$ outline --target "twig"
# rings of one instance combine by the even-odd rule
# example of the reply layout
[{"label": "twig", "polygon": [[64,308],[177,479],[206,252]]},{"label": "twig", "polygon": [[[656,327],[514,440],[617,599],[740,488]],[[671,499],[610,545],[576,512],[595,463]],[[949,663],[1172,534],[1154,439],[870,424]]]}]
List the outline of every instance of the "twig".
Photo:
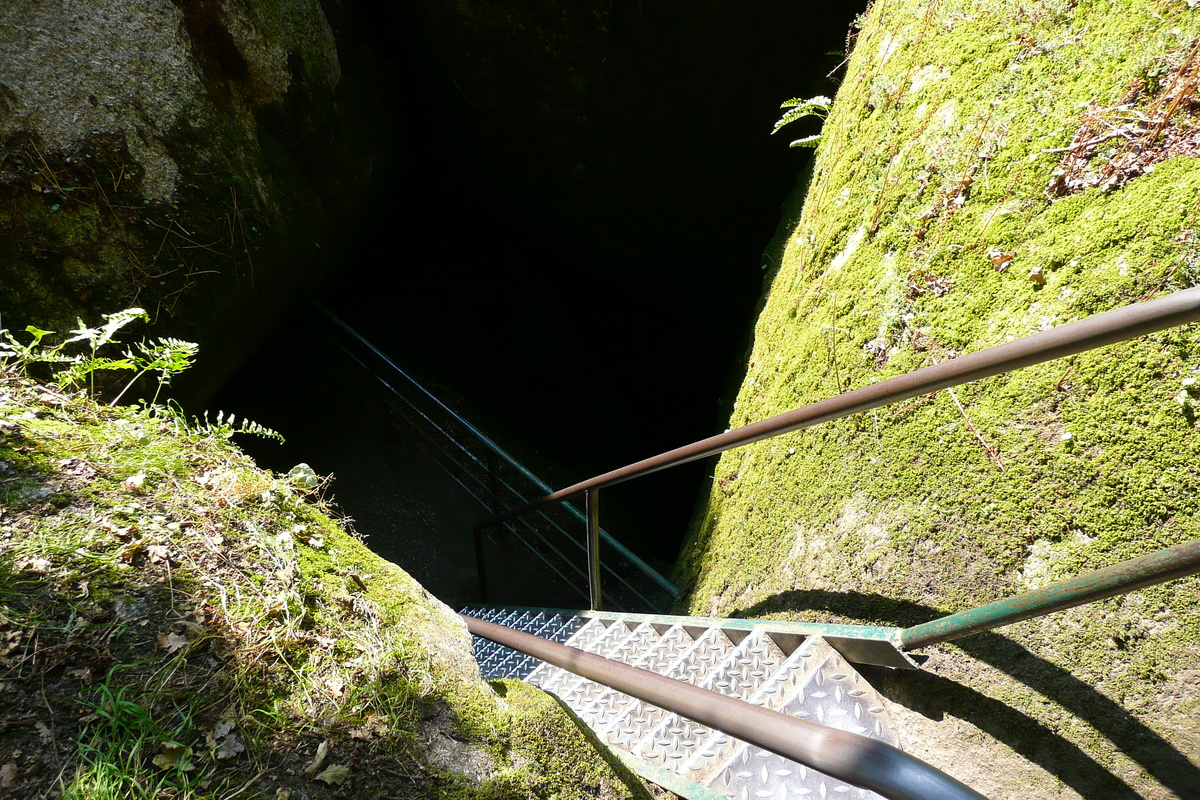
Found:
[{"label": "twig", "polygon": [[10,728],[35,725],[38,720],[35,716],[34,718],[12,719],[0,721],[0,731],[4,731]]},{"label": "twig", "polygon": [[[990,459],[1001,472],[1005,472],[1004,467],[1000,459],[998,450],[988,443],[981,433],[968,416],[964,407],[951,387],[947,387],[946,390],[961,414],[968,428],[978,441]],[[937,359],[933,359],[934,364],[938,364]]]},{"label": "twig", "polygon": [[947,391],[960,412],[969,429],[979,442],[989,457],[1000,471],[1005,472],[1004,467],[1000,460],[998,451],[985,440],[981,433],[971,421],[953,389],[948,387]]},{"label": "twig", "polygon": [[1056,382],[1052,388],[1056,391],[1061,390],[1063,384],[1074,368],[1073,366],[1068,366],[1061,376]]}]

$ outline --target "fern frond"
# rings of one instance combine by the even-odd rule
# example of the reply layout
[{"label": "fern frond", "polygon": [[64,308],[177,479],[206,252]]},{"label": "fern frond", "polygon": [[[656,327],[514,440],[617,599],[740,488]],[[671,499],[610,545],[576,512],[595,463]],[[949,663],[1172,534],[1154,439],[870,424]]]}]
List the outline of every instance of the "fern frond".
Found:
[{"label": "fern frond", "polygon": [[789,145],[790,148],[813,148],[817,147],[821,138],[821,134],[817,134],[792,141]]},{"label": "fern frond", "polygon": [[191,433],[205,437],[218,437],[229,440],[235,434],[242,433],[275,440],[281,443],[285,442],[284,437],[276,431],[244,417],[239,424],[235,414],[226,415],[224,411],[218,410],[215,423],[209,420],[209,413],[206,409],[203,414],[203,419],[194,416],[189,424],[183,417],[184,427]]},{"label": "fern frond", "polygon": [[822,119],[826,117],[832,104],[832,100],[824,96],[816,96],[808,99],[792,98],[783,102],[779,108],[787,110],[775,125],[771,133],[773,134],[789,123],[808,116],[816,116]]},{"label": "fern frond", "polygon": [[73,362],[54,376],[54,381],[61,387],[67,387],[75,385],[82,385],[86,379],[94,372],[100,370],[119,370],[136,369],[135,365],[128,359],[113,359],[105,357],[83,357]]}]

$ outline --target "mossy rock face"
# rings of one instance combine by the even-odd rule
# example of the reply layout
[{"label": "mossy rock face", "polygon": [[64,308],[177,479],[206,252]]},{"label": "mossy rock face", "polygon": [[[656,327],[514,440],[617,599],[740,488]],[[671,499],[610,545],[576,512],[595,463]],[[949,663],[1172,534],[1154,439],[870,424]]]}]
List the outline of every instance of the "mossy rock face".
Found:
[{"label": "mossy rock face", "polygon": [[84,0],[68,4],[16,0],[0,7],[0,12],[0,209],[1,312],[10,328],[32,323],[56,329],[124,307],[148,308],[162,333],[205,341],[212,356],[191,380],[216,386],[270,325],[293,291],[314,284],[326,266],[322,250],[337,208],[351,214],[350,189],[361,185],[372,127],[346,110],[346,95],[334,32],[319,4],[302,0]]},{"label": "mossy rock face", "polygon": [[649,798],[645,785],[601,752],[580,724],[541,691],[522,685],[490,685],[481,679],[465,623],[402,570],[375,555],[333,517],[318,497],[287,478],[260,471],[228,441],[230,426],[184,421],[164,409],[115,409],[28,379],[5,367],[0,379],[0,796],[21,800],[37,798],[290,798]]},{"label": "mossy rock face", "polygon": [[[867,13],[824,133],[802,210],[784,224],[731,426],[741,426],[831,395],[1079,318],[1200,283],[1200,103],[1196,95],[1200,17],[1186,2],[930,3],[886,0]],[[911,625],[1200,536],[1200,438],[1195,429],[1200,333],[1194,325],[964,386],[729,452],[722,457],[675,576],[689,589],[683,610],[697,614]],[[1192,577],[933,649],[926,676],[873,675],[905,723],[905,746],[989,794],[1028,797],[1187,797],[1200,786],[1195,714],[1200,704],[1200,580]]]}]

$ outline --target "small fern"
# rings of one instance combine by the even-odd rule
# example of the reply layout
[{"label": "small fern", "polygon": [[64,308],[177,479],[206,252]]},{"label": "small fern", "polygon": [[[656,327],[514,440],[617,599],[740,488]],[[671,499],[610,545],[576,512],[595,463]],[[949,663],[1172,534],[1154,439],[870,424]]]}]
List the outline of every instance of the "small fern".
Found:
[{"label": "small fern", "polygon": [[[131,308],[112,314],[105,314],[103,324],[91,329],[78,319],[78,326],[63,342],[53,345],[43,341],[55,333],[30,325],[24,329],[30,336],[29,343],[23,343],[8,330],[0,327],[0,366],[12,365],[27,375],[32,365],[52,365],[53,379],[61,388],[86,387],[90,395],[95,395],[94,377],[98,371],[127,370],[135,373],[108,404],[115,406],[141,377],[150,373],[157,373],[158,381],[153,397],[145,404],[143,413],[167,421],[178,432],[230,439],[234,434],[243,433],[284,441],[280,434],[251,420],[218,412],[215,424],[210,422],[205,411],[204,419],[188,418],[175,401],[159,402],[160,395],[175,376],[190,367],[198,351],[196,343],[168,337],[138,343],[124,350],[122,357],[115,358],[99,354],[102,348],[120,345],[115,337],[119,329],[136,320],[148,321],[150,316],[141,308]],[[87,353],[75,354],[64,353],[64,348],[80,342],[87,343]]]},{"label": "small fern", "polygon": [[156,403],[161,390],[168,385],[174,376],[190,367],[193,359],[198,350],[198,344],[168,337],[152,342],[144,342],[137,344],[133,350],[126,350],[124,356],[137,372],[110,404],[114,406],[139,377],[151,371],[159,373],[158,385],[150,404]]},{"label": "small fern", "polygon": [[190,421],[181,413],[172,414],[172,420],[178,432],[185,432],[205,437],[217,437],[229,440],[234,434],[247,434],[275,440],[281,443],[285,441],[284,437],[276,431],[244,417],[239,422],[235,414],[225,415],[224,411],[218,411],[215,422],[209,419],[209,412],[206,410],[201,417],[193,417]]},{"label": "small fern", "polygon": [[[808,99],[792,98],[782,103],[780,109],[788,109],[776,123],[771,133],[776,133],[784,126],[797,120],[811,116],[824,120],[827,116],[832,104],[832,100],[824,96],[816,96]],[[821,133],[792,141],[788,147],[800,147],[813,148],[819,144]]]}]

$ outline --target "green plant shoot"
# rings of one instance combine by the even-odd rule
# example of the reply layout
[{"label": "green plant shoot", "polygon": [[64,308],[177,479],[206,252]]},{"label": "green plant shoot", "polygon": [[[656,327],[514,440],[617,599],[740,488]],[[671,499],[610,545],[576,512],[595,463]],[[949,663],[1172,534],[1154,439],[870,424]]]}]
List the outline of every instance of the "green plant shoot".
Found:
[{"label": "green plant shoot", "polygon": [[[822,120],[826,118],[832,104],[832,100],[824,96],[816,96],[808,99],[792,98],[783,102],[779,108],[787,110],[776,123],[771,133],[776,133],[784,126],[797,120],[811,116],[815,116]],[[802,147],[811,148],[816,147],[820,140],[820,133],[791,141],[789,148]]]}]

